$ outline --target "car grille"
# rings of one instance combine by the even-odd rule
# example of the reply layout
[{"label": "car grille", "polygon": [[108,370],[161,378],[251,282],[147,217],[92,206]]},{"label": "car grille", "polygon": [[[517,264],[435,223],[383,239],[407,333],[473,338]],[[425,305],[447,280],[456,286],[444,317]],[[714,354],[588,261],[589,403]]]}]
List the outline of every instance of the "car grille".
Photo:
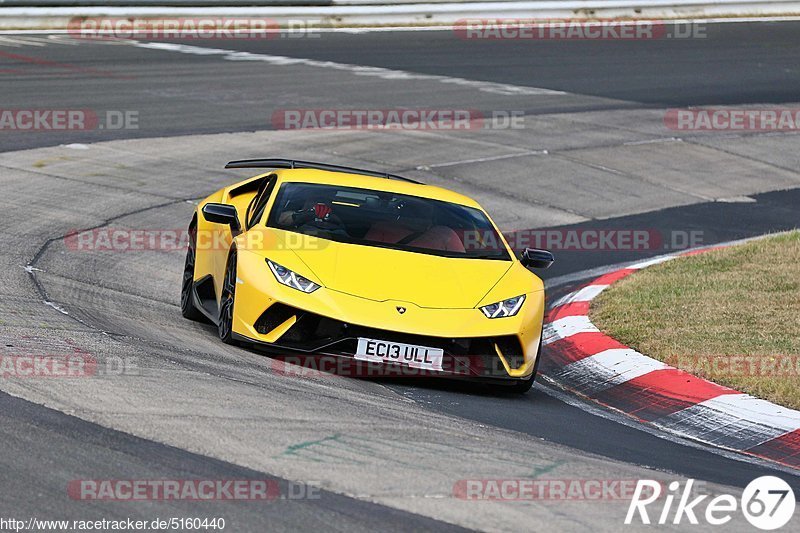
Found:
[{"label": "car grille", "polygon": [[325,317],[280,303],[274,303],[259,317],[254,326],[259,334],[267,334],[292,316],[298,317],[296,323],[276,341],[274,346],[294,350],[353,356],[356,350],[358,337],[363,337],[443,349],[444,354],[443,369],[450,371],[461,368],[469,368],[468,373],[474,375],[508,377],[495,349],[496,343],[511,369],[519,368],[524,362],[522,347],[516,336],[444,338],[440,337],[410,334],[350,324]]}]

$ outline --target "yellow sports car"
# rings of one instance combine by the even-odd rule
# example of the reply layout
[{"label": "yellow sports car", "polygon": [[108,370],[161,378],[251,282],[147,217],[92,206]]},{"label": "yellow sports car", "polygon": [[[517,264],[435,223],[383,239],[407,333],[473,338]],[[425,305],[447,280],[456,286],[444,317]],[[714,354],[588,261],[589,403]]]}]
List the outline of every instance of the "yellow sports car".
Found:
[{"label": "yellow sports car", "polygon": [[189,242],[183,278],[181,304],[183,317],[216,323],[221,341],[265,348],[275,356],[302,355],[305,360],[326,357],[361,369],[404,370],[400,375],[442,376],[486,381],[510,391],[526,392],[534,382],[538,365],[545,303],[543,281],[525,267],[548,268],[554,259],[546,250],[526,249],[518,259],[487,214],[474,200],[456,193],[391,174],[326,164],[280,159],[233,161],[225,168],[258,168],[271,170],[213,193],[199,204],[189,226]]}]

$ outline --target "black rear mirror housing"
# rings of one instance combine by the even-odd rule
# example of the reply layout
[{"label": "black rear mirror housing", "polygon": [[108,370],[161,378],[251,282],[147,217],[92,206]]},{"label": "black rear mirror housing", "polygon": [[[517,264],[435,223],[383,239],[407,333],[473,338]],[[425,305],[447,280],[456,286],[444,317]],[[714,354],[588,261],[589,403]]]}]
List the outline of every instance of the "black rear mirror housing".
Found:
[{"label": "black rear mirror housing", "polygon": [[236,209],[233,205],[217,203],[206,203],[202,209],[202,213],[205,220],[212,223],[225,224],[230,226],[233,233],[236,234],[241,231],[241,226]]},{"label": "black rear mirror housing", "polygon": [[552,265],[555,259],[553,254],[547,250],[532,248],[527,248],[520,254],[520,259],[523,265],[528,268],[547,269]]}]

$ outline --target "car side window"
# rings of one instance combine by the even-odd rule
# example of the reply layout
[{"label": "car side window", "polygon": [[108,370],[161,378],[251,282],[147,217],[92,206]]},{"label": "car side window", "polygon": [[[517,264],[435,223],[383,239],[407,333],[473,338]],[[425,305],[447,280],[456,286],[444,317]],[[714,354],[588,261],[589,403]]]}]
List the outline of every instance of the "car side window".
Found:
[{"label": "car side window", "polygon": [[264,186],[254,200],[248,221],[247,222],[247,228],[249,229],[257,223],[261,218],[277,181],[277,176],[275,175],[268,176]]}]

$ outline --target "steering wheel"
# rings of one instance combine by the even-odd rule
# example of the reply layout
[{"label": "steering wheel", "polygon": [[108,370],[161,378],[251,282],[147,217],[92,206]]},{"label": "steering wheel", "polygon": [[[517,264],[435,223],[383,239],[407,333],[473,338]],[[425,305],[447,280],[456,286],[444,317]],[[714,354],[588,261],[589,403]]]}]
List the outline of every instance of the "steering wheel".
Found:
[{"label": "steering wheel", "polygon": [[340,218],[334,214],[332,209],[328,204],[318,203],[310,208],[295,212],[292,216],[294,226],[298,229],[318,229],[330,232],[336,232],[338,231],[345,232],[344,224]]}]

